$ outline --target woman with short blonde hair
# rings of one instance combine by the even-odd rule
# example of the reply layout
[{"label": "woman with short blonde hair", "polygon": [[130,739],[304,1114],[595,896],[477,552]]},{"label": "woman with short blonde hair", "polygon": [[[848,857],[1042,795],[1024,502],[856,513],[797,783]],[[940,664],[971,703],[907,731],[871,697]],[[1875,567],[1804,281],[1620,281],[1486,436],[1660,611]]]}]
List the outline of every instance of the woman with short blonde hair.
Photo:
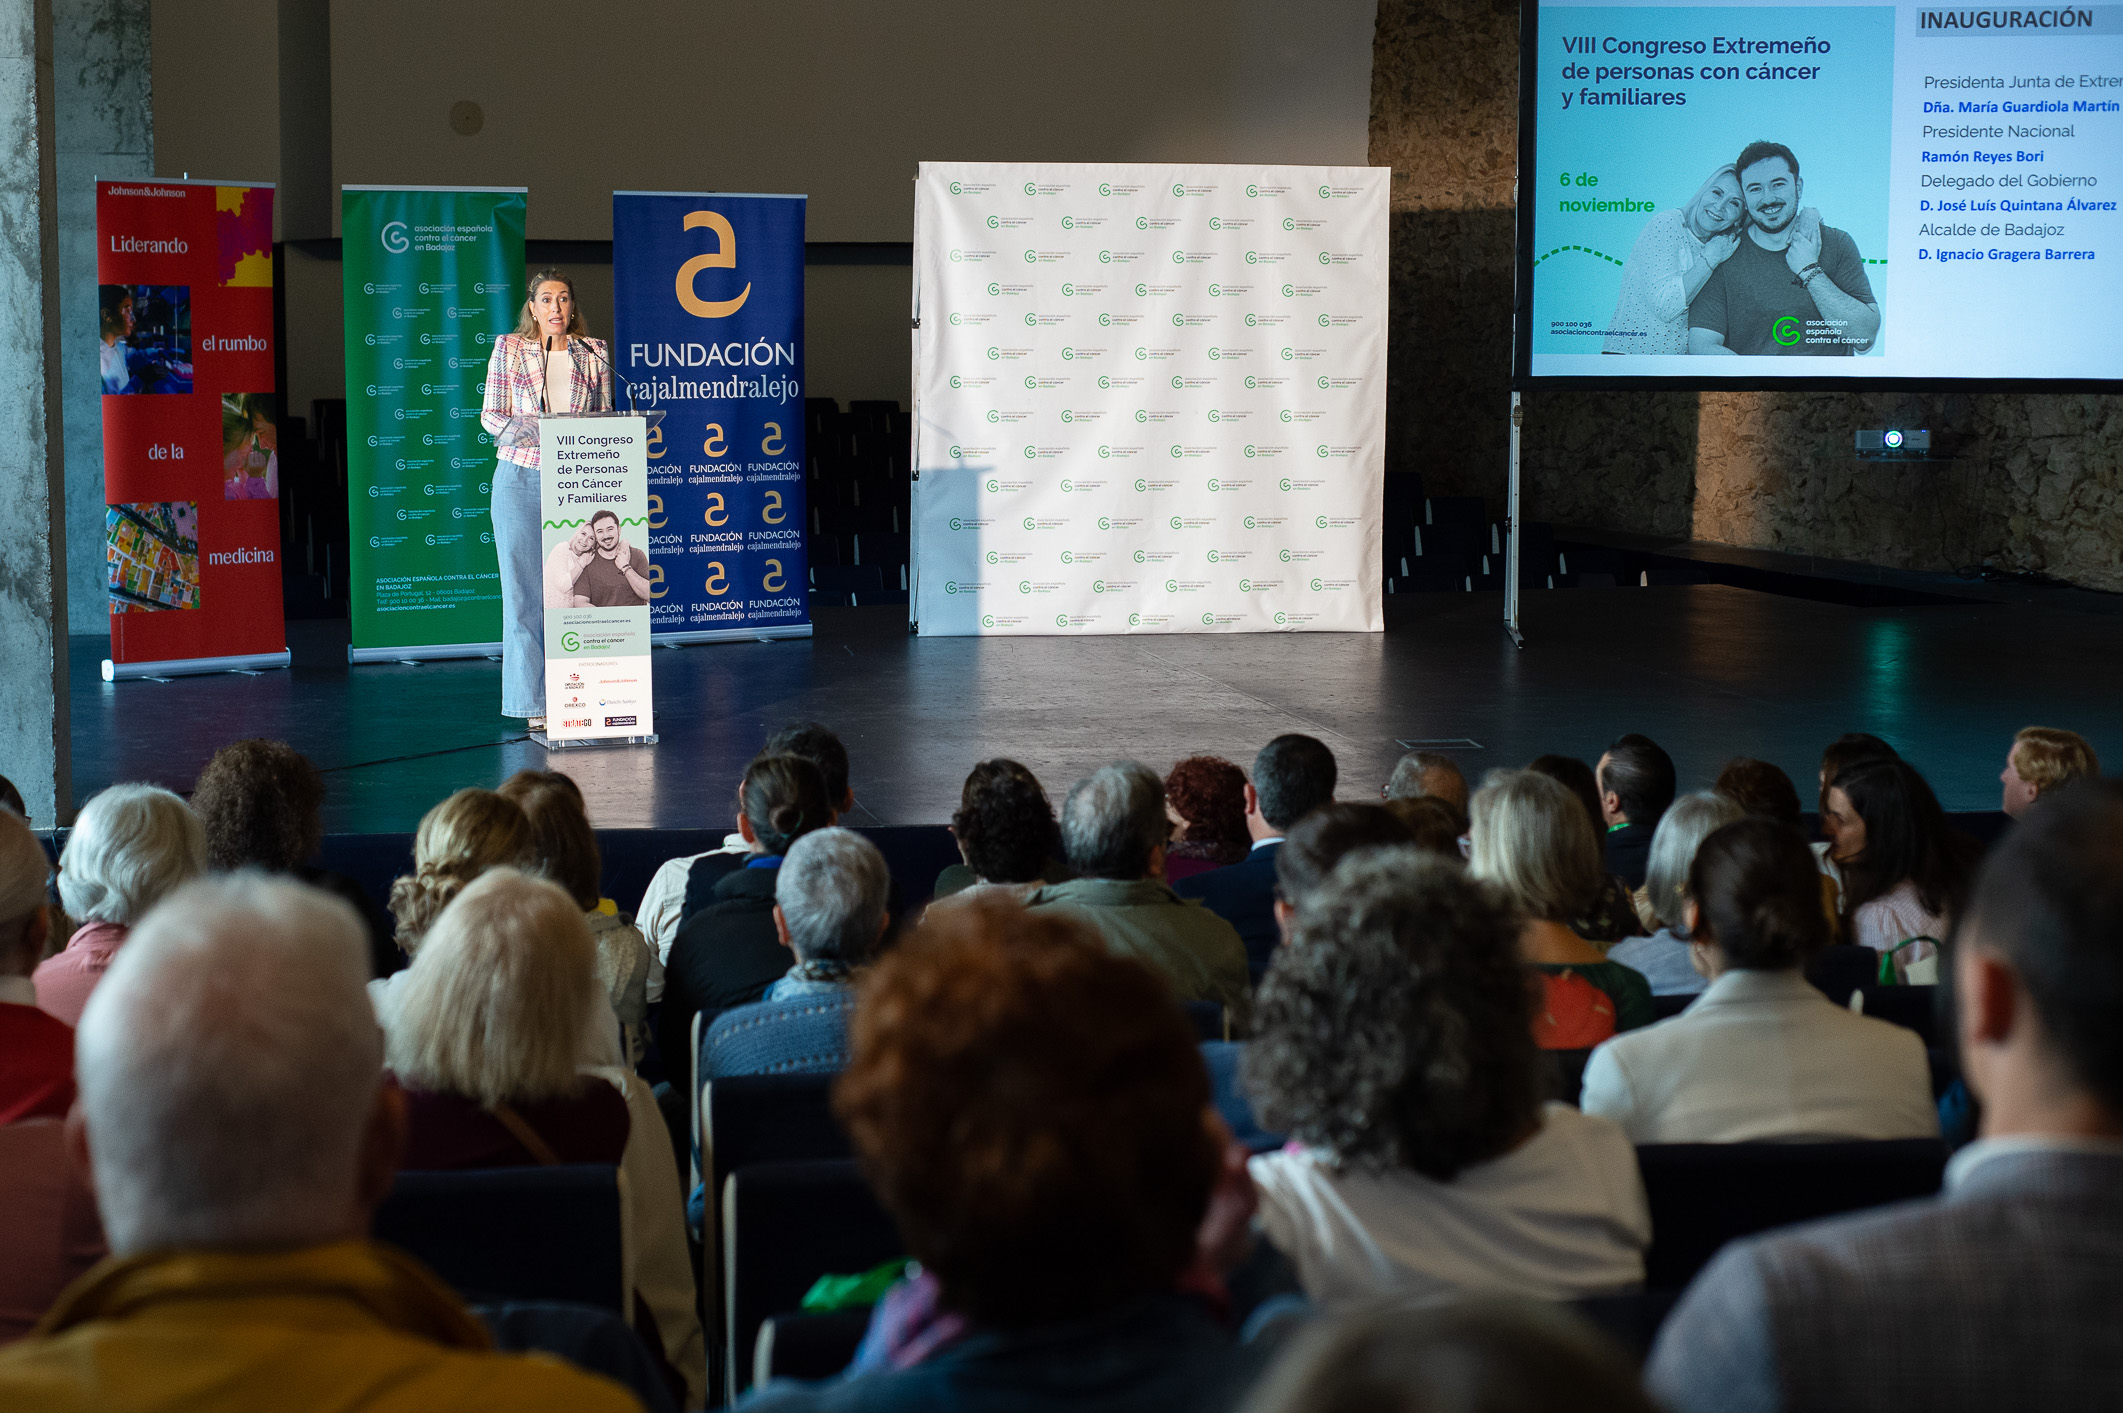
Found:
[{"label": "woman with short blonde hair", "polygon": [[78,926],[64,950],[42,962],[33,977],[39,1008],[71,1026],[78,1025],[82,1009],[130,929],[161,899],[206,871],[208,860],[204,825],[182,798],[160,787],[140,782],[109,786],[84,804],[60,857],[58,888],[63,906]]},{"label": "woman with short blonde hair", "polygon": [[600,998],[594,973],[595,947],[581,912],[563,889],[513,868],[494,868],[464,888],[431,927],[391,1011],[388,1063],[409,1088],[464,1096],[486,1107],[566,1099],[583,1090],[577,1055],[585,1011]]},{"label": "woman with short blonde hair", "polygon": [[[1521,916],[1520,954],[1531,970],[1543,976],[1546,1001],[1535,1022],[1542,1048],[1578,1050],[1616,1032],[1650,1024],[1655,1017],[1647,980],[1572,930],[1570,920],[1584,915],[1606,886],[1601,853],[1582,802],[1560,781],[1529,770],[1492,772],[1471,800],[1471,874],[1502,890]],[[1573,977],[1589,983],[1606,998],[1590,997],[1595,1014],[1565,1013],[1560,1006],[1578,990]]]},{"label": "woman with short blonde hair", "polygon": [[586,1018],[610,1015],[594,971],[596,948],[583,913],[564,889],[513,867],[494,867],[461,889],[435,920],[385,1019],[387,1061],[409,1100],[405,1168],[446,1170],[565,1163],[617,1165],[632,1201],[630,1267],[635,1273],[637,1333],[684,1378],[692,1408],[705,1394],[705,1341],[693,1302],[693,1280],[672,1143],[648,1087],[624,1069],[586,1067],[581,1061]]},{"label": "woman with short blonde hair", "polygon": [[2041,796],[2076,779],[2099,777],[2101,767],[2089,742],[2077,733],[2057,728],[2029,726],[2016,733],[2001,780],[2003,787],[2002,809],[2008,814],[2018,818]]}]

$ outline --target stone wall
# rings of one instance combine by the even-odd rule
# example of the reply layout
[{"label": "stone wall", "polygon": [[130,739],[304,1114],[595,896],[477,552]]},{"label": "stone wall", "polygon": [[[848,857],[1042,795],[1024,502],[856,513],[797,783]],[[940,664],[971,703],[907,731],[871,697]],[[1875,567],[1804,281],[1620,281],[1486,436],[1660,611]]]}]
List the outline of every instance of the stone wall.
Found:
[{"label": "stone wall", "polygon": [[[2123,591],[2123,399],[2089,395],[1935,395],[1807,393],[1542,393],[1528,394],[1522,452],[1527,515],[1564,524],[1682,536],[1910,568],[1939,569],[1987,561],[2005,569],[2040,571],[2090,587]],[[1374,52],[1370,161],[1393,168],[1388,467],[1422,472],[1433,494],[1482,494],[1501,512],[1507,452],[1518,48],[1517,7],[1486,0],[1380,0]],[[1854,430],[1890,425],[1926,426],[1961,453],[1953,463],[1861,464],[1851,455]]]}]

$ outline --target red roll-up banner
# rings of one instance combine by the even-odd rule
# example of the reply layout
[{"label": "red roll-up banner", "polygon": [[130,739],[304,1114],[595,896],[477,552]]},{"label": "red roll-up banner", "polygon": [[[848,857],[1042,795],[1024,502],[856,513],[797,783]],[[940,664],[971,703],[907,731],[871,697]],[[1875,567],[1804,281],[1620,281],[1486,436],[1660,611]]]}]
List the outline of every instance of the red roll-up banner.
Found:
[{"label": "red roll-up banner", "polygon": [[102,675],[111,678],[285,665],[287,658],[281,587],[277,386],[273,342],[273,186],[144,179],[97,183],[99,366],[102,402],[111,655]]}]

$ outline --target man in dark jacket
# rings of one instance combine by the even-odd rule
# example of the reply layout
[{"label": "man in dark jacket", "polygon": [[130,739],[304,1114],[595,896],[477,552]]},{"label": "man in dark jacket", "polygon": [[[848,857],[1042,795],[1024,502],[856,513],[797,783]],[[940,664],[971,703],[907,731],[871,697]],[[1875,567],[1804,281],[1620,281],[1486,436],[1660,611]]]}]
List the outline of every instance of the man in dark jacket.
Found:
[{"label": "man in dark jacket", "polygon": [[1338,770],[1333,753],[1318,739],[1295,733],[1279,736],[1263,747],[1254,760],[1251,782],[1245,786],[1246,823],[1253,842],[1249,856],[1234,865],[1185,878],[1173,890],[1182,897],[1199,901],[1238,930],[1247,952],[1249,974],[1256,983],[1267,968],[1281,937],[1274,913],[1277,850],[1286,831],[1309,811],[1333,800]]},{"label": "man in dark jacket", "polygon": [[1632,891],[1644,885],[1649,852],[1656,825],[1676,796],[1676,772],[1670,756],[1649,738],[1632,732],[1616,739],[1598,761],[1595,772],[1606,824],[1605,857],[1607,871],[1622,878]]}]

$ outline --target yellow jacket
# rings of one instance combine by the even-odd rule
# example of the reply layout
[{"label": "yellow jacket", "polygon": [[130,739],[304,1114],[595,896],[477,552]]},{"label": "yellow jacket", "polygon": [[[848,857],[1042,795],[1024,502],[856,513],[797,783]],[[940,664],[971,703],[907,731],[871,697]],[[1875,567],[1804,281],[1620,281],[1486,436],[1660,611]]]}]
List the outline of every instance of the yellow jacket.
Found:
[{"label": "yellow jacket", "polygon": [[515,1413],[639,1413],[639,1402],[619,1386],[547,1357],[496,1354],[483,1327],[456,1297],[408,1258],[373,1243],[349,1242],[282,1252],[173,1251],[104,1261],[65,1290],[29,1337],[0,1351],[0,1407],[18,1413],[97,1409],[117,1413],[302,1409],[316,1413],[505,1408]]}]

